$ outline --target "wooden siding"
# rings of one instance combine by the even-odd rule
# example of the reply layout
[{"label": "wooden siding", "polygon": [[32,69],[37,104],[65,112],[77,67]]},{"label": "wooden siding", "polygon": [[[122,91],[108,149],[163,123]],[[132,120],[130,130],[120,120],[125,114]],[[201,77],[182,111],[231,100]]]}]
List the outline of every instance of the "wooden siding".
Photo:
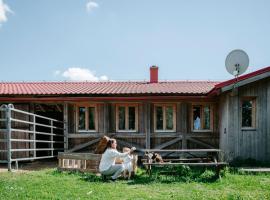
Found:
[{"label": "wooden siding", "polygon": [[[99,124],[99,131],[95,133],[87,133],[69,132],[69,149],[72,150],[73,148],[77,151],[77,147],[83,146],[79,151],[84,152],[88,152],[94,149],[97,143],[96,142],[90,143],[103,135],[107,135],[115,138],[118,140],[119,148],[120,149],[125,145],[133,145],[142,148],[153,148],[158,147],[168,149],[177,148],[175,149],[198,148],[218,148],[219,144],[218,113],[218,107],[217,103],[210,103],[213,109],[212,111],[214,116],[213,123],[213,131],[209,132],[191,132],[191,115],[192,103],[184,101],[180,102],[161,102],[166,104],[172,104],[176,105],[176,124],[175,122],[176,131],[172,132],[154,132],[154,105],[158,102],[141,101],[143,102],[136,102],[138,105],[138,132],[133,133],[127,132],[116,132],[116,103],[112,102],[99,104]],[[72,126],[75,126],[69,123],[70,130],[73,130]],[[92,143],[90,147],[82,144]],[[197,102],[195,103],[202,104],[206,102]],[[75,117],[69,116],[71,120]],[[126,104],[130,102],[122,102]],[[74,113],[69,111],[69,114]],[[70,105],[69,109],[73,107]],[[71,123],[72,120],[68,121]]]},{"label": "wooden siding", "polygon": [[[270,79],[268,78],[263,80],[238,88],[238,93],[229,92],[224,94],[220,96],[219,104],[220,122],[219,128],[220,134],[220,147],[226,152],[226,156],[229,161],[234,159],[239,158],[245,159],[250,158],[262,161],[269,161],[270,159],[269,155],[270,149],[270,89]],[[256,115],[255,128],[247,129],[242,129],[241,124],[241,100],[246,97],[255,97],[256,101]],[[226,128],[226,133],[223,132]]]}]

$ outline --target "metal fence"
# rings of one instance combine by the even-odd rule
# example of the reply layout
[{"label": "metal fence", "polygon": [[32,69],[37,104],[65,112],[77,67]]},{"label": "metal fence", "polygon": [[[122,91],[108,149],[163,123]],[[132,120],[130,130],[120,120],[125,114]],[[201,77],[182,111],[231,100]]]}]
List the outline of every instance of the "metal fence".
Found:
[{"label": "metal fence", "polygon": [[[51,158],[56,157],[59,151],[64,151],[64,123],[58,120],[24,111],[17,109],[15,109],[13,105],[9,104],[10,105],[2,105],[0,108],[1,117],[0,120],[0,151],[1,155],[0,159],[0,163],[7,163],[9,172],[11,169],[12,162],[15,162],[17,169],[18,167],[18,161],[23,161],[40,159]],[[24,116],[28,118],[28,120],[23,119],[19,119],[19,117],[16,117],[16,113]],[[20,125],[24,125],[27,129],[19,129]],[[17,135],[24,136],[22,140],[19,136]],[[45,144],[46,148],[41,147]],[[28,145],[20,145],[23,143]],[[13,155],[17,153],[17,156]],[[25,146],[22,148],[20,147]],[[28,148],[24,147],[27,146]]]}]

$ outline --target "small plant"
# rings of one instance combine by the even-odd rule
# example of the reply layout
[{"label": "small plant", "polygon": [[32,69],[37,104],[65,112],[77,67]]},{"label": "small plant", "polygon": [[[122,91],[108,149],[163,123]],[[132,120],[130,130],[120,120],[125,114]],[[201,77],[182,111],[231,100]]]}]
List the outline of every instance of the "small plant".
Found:
[{"label": "small plant", "polygon": [[216,179],[216,174],[211,170],[206,170],[198,177],[198,181],[199,180],[202,182],[208,182],[212,181]]},{"label": "small plant", "polygon": [[89,173],[84,173],[82,174],[81,175],[81,179],[82,179],[89,182],[102,182],[102,178],[101,177],[96,175],[97,174]]},{"label": "small plant", "polygon": [[220,172],[220,176],[222,177],[226,177],[230,172],[230,168],[226,166],[226,167],[223,168]]}]

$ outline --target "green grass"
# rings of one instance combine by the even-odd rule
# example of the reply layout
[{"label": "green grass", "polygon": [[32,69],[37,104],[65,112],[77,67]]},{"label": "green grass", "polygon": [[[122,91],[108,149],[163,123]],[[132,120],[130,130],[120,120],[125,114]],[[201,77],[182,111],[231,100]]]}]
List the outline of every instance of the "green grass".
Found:
[{"label": "green grass", "polygon": [[91,174],[87,174],[64,172],[60,172],[54,169],[31,172],[16,173],[0,173],[0,199],[91,199],[144,199],[233,199],[270,199],[270,174],[264,174],[257,175],[247,174],[241,174],[237,172],[230,172],[227,170],[223,171],[223,177],[217,180],[213,171],[196,169],[191,170],[188,168],[180,168],[175,170],[179,176],[160,175],[156,170],[151,179],[146,175],[144,170],[140,170],[135,179],[131,181],[119,180],[114,183],[102,182],[101,178]]}]

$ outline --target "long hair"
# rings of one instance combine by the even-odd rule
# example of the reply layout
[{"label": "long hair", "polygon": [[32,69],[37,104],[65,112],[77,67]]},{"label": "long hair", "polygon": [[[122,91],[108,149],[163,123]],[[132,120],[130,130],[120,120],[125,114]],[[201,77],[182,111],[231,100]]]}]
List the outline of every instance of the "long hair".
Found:
[{"label": "long hair", "polygon": [[112,145],[116,140],[112,138],[108,140],[107,145],[105,151],[107,148],[111,148]]}]

